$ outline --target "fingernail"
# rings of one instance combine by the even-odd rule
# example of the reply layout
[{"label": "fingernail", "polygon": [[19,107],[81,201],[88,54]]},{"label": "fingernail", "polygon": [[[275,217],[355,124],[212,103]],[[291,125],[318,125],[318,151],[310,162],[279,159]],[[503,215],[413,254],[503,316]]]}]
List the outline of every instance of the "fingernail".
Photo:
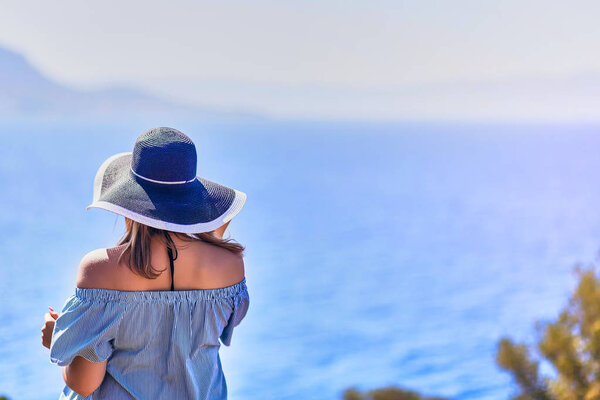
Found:
[{"label": "fingernail", "polygon": [[50,311],[54,311],[54,309],[50,306],[48,306],[48,307]]}]

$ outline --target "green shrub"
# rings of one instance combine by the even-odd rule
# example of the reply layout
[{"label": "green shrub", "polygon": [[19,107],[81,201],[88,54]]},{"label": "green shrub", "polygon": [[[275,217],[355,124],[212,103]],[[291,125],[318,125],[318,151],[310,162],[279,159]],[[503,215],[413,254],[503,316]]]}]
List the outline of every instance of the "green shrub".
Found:
[{"label": "green shrub", "polygon": [[428,397],[420,395],[416,392],[403,389],[393,386],[371,390],[362,393],[358,390],[354,388],[347,389],[344,393],[344,400],[448,400],[440,397]]},{"label": "green shrub", "polygon": [[[537,337],[535,346],[515,343],[507,337],[501,338],[498,344],[496,359],[498,365],[511,374],[518,390],[512,398],[516,400],[600,400],[600,277],[595,271],[594,265],[584,270],[578,266],[574,270],[578,277],[578,284],[567,305],[560,313],[557,319],[551,322],[536,322]],[[539,370],[540,359],[546,360],[555,372],[554,377],[541,376]]]}]

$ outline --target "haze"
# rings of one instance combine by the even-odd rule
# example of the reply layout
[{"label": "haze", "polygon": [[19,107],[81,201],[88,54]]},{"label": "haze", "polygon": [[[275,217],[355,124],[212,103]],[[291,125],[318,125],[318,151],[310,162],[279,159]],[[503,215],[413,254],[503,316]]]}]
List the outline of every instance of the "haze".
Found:
[{"label": "haze", "polygon": [[51,79],[78,89],[123,86],[142,89],[170,100],[193,105],[249,110],[281,117],[322,118],[510,120],[597,120],[600,115],[600,53],[598,49],[600,27],[597,23],[600,3],[589,1],[505,1],[501,2],[451,1],[290,1],[216,2],[183,0],[172,2],[151,1],[99,2],[62,1],[58,3],[37,1],[3,2],[0,14],[0,45],[21,53]]}]

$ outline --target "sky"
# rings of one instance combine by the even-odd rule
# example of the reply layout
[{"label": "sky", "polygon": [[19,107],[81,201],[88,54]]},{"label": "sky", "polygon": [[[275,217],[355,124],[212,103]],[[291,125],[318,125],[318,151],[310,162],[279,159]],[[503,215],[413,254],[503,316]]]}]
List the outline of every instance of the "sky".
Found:
[{"label": "sky", "polygon": [[179,102],[263,112],[279,116],[340,118],[358,116],[375,119],[413,118],[418,119],[555,119],[580,120],[599,119],[600,44],[600,3],[593,1],[468,1],[464,0],[364,1],[273,1],[164,1],[146,0],[89,2],[75,1],[0,1],[0,45],[23,54],[48,77],[75,88],[95,88],[119,85],[136,87]]}]

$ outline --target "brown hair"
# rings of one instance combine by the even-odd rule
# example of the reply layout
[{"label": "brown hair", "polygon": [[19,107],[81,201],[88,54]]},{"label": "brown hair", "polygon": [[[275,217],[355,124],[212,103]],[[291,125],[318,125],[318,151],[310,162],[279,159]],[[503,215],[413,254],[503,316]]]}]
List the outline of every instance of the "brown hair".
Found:
[{"label": "brown hair", "polygon": [[118,245],[125,245],[125,248],[118,258],[118,263],[121,263],[122,258],[128,257],[128,262],[127,264],[132,271],[148,279],[155,279],[161,274],[162,270],[158,270],[150,264],[150,254],[151,238],[156,235],[160,235],[161,239],[165,241],[166,246],[172,250],[175,259],[177,256],[177,250],[173,241],[169,235],[173,235],[185,241],[191,242],[199,240],[225,249],[234,253],[242,255],[245,247],[230,238],[226,239],[222,239],[215,235],[214,231],[199,233],[188,234],[164,230],[155,228],[139,223],[128,218],[125,218],[125,222],[126,230],[119,242]]}]

